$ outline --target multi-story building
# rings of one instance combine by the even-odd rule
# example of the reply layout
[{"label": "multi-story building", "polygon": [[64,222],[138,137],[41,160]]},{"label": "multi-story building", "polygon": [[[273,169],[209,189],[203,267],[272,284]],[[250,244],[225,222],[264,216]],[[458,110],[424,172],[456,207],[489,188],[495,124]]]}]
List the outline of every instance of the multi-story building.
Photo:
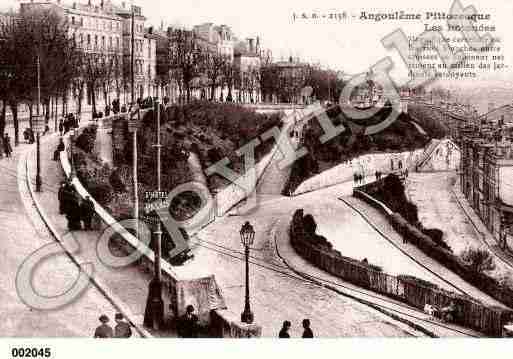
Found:
[{"label": "multi-story building", "polygon": [[513,144],[509,138],[503,137],[491,128],[482,128],[480,132],[475,126],[462,130],[462,136],[460,141],[461,151],[461,157],[460,180],[462,191],[470,204],[502,248],[513,251],[513,184],[511,180],[513,176]]},{"label": "multi-story building", "polygon": [[[124,102],[130,102],[131,83],[130,79],[132,46],[132,10],[134,18],[134,99],[155,95],[156,57],[156,40],[144,27],[146,18],[142,14],[141,7],[127,7],[125,1],[119,6],[108,0],[99,0],[94,2],[90,0],[86,3],[74,2],[70,4],[57,0],[52,1],[26,2],[21,4],[21,11],[29,10],[35,8],[52,9],[67,20],[69,36],[74,40],[79,48],[86,53],[93,53],[103,57],[103,61],[110,64],[115,63],[116,70],[112,72],[114,78],[108,80],[114,84],[108,92],[106,98],[99,96],[100,89],[96,89],[96,96],[104,102],[110,103],[113,99],[123,96]],[[88,88],[87,95],[87,103],[91,103],[91,92]]]},{"label": "multi-story building", "polygon": [[257,37],[255,43],[255,39],[249,38],[244,41],[239,42],[234,49],[233,62],[237,71],[236,76],[236,91],[235,95],[239,102],[255,103],[261,101],[261,95],[259,73],[260,75],[261,64],[260,39]]}]

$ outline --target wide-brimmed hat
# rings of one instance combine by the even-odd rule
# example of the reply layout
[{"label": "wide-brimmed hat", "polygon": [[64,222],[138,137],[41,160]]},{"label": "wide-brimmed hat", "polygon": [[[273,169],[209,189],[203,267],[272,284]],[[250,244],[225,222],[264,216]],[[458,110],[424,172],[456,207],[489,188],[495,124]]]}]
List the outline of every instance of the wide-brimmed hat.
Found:
[{"label": "wide-brimmed hat", "polygon": [[99,321],[103,323],[108,323],[109,321],[109,320],[108,316],[104,315],[102,315],[99,317]]}]

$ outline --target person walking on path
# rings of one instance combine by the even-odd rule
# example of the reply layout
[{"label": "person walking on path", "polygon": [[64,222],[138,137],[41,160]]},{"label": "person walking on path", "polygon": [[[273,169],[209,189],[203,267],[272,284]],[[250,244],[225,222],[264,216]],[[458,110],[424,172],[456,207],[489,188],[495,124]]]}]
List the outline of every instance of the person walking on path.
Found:
[{"label": "person walking on path", "polygon": [[313,332],[310,327],[310,323],[311,324],[309,319],[304,319],[302,323],[304,330],[302,337],[303,338],[314,338]]},{"label": "person walking on path", "polygon": [[61,138],[57,147],[57,148],[54,152],[54,156],[53,160],[56,161],[58,161],[59,160],[60,152],[63,152],[65,149],[65,145],[62,138]]},{"label": "person walking on path", "polygon": [[13,157],[12,156],[12,149],[9,135],[6,133],[4,136],[3,145],[4,143],[4,151],[7,158]]},{"label": "person walking on path", "polygon": [[199,327],[198,323],[199,319],[194,313],[194,308],[192,305],[188,305],[186,309],[186,314],[182,317],[180,325],[179,332],[180,336],[184,338],[198,338],[198,331]]},{"label": "person walking on path", "polygon": [[124,316],[120,313],[115,314],[115,320],[117,324],[114,329],[114,336],[117,338],[130,338],[132,335],[132,331],[130,327],[130,324],[124,320]]},{"label": "person walking on path", "polygon": [[80,208],[81,214],[81,218],[84,224],[84,228],[86,231],[91,230],[92,230],[91,224],[95,209],[94,203],[92,201],[89,196],[86,196],[85,200],[81,202]]},{"label": "person walking on path", "polygon": [[64,129],[64,123],[62,117],[59,122],[59,126],[58,127],[60,135],[61,136],[63,135]]},{"label": "person walking on path", "polygon": [[65,200],[66,202],[65,207],[65,211],[66,217],[68,221],[68,229],[71,231],[78,230],[82,230],[81,219],[81,208],[79,200],[73,190],[69,191],[70,190],[66,191]]},{"label": "person walking on path", "polygon": [[282,328],[279,333],[279,338],[290,338],[290,334],[288,332],[291,326],[291,322],[286,320],[286,321],[283,322],[283,324]]},{"label": "person walking on path", "polygon": [[112,338],[114,334],[113,335],[113,330],[111,326],[107,324],[109,322],[109,318],[105,315],[101,315],[99,319],[99,320],[102,324],[96,328],[94,335],[94,338]]},{"label": "person walking on path", "polygon": [[65,214],[65,199],[66,185],[67,185],[65,181],[64,180],[61,184],[61,185],[58,192],[59,208],[59,214]]}]

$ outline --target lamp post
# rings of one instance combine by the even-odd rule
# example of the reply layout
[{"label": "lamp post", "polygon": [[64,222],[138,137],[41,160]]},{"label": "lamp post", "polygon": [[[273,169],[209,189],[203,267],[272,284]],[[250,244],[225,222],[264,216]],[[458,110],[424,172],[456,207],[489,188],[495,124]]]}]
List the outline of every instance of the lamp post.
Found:
[{"label": "lamp post", "polygon": [[70,147],[71,165],[70,178],[73,179],[75,175],[74,157],[73,154],[73,148],[76,135],[76,129],[74,128],[73,127],[70,131]]},{"label": "lamp post", "polygon": [[[140,109],[136,105],[136,110],[129,115],[128,127],[130,132],[133,133],[133,171],[134,193],[134,217],[137,228],[136,229],[136,236],[138,239],[139,207],[138,184],[138,154],[137,147],[138,149],[137,140],[137,132],[140,121]],[[133,118],[133,114],[137,113],[137,119]]]},{"label": "lamp post", "polygon": [[[144,321],[144,325],[158,330],[163,323],[164,315],[164,305],[162,297],[162,287],[161,258],[161,250],[162,232],[161,221],[158,219],[155,235],[156,244],[154,250],[154,276],[149,285],[149,293],[146,306]],[[159,99],[155,100],[156,111],[157,133],[157,145],[154,146],[157,148],[157,180],[158,192],[161,192],[161,161],[160,122],[160,114]]]},{"label": "lamp post", "polygon": [[40,58],[37,54],[36,64],[37,68],[37,120],[36,137],[37,145],[36,143],[37,148],[36,155],[36,192],[41,192],[42,182],[41,176],[40,155],[40,133],[42,132],[40,127],[45,126],[41,122],[42,118],[40,116],[40,100],[41,96],[40,75]]},{"label": "lamp post", "polygon": [[249,256],[250,246],[252,246],[254,241],[255,232],[252,226],[248,221],[242,227],[240,231],[241,242],[244,247],[245,251],[245,262],[246,266],[245,277],[245,303],[244,310],[241,315],[241,322],[248,324],[252,324],[254,320],[254,316],[250,309],[249,288]]}]

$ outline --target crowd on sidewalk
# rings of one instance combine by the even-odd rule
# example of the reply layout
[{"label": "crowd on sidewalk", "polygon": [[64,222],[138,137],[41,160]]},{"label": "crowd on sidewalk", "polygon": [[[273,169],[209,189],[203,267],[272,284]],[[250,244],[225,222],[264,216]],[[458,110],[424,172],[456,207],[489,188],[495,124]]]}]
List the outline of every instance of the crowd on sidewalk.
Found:
[{"label": "crowd on sidewalk", "polygon": [[92,230],[92,221],[95,211],[94,204],[88,195],[83,201],[80,196],[76,192],[73,186],[69,180],[66,180],[61,183],[58,194],[59,204],[59,213],[65,215],[68,222],[68,228],[70,231],[77,230],[82,230],[82,221],[85,231]]}]

